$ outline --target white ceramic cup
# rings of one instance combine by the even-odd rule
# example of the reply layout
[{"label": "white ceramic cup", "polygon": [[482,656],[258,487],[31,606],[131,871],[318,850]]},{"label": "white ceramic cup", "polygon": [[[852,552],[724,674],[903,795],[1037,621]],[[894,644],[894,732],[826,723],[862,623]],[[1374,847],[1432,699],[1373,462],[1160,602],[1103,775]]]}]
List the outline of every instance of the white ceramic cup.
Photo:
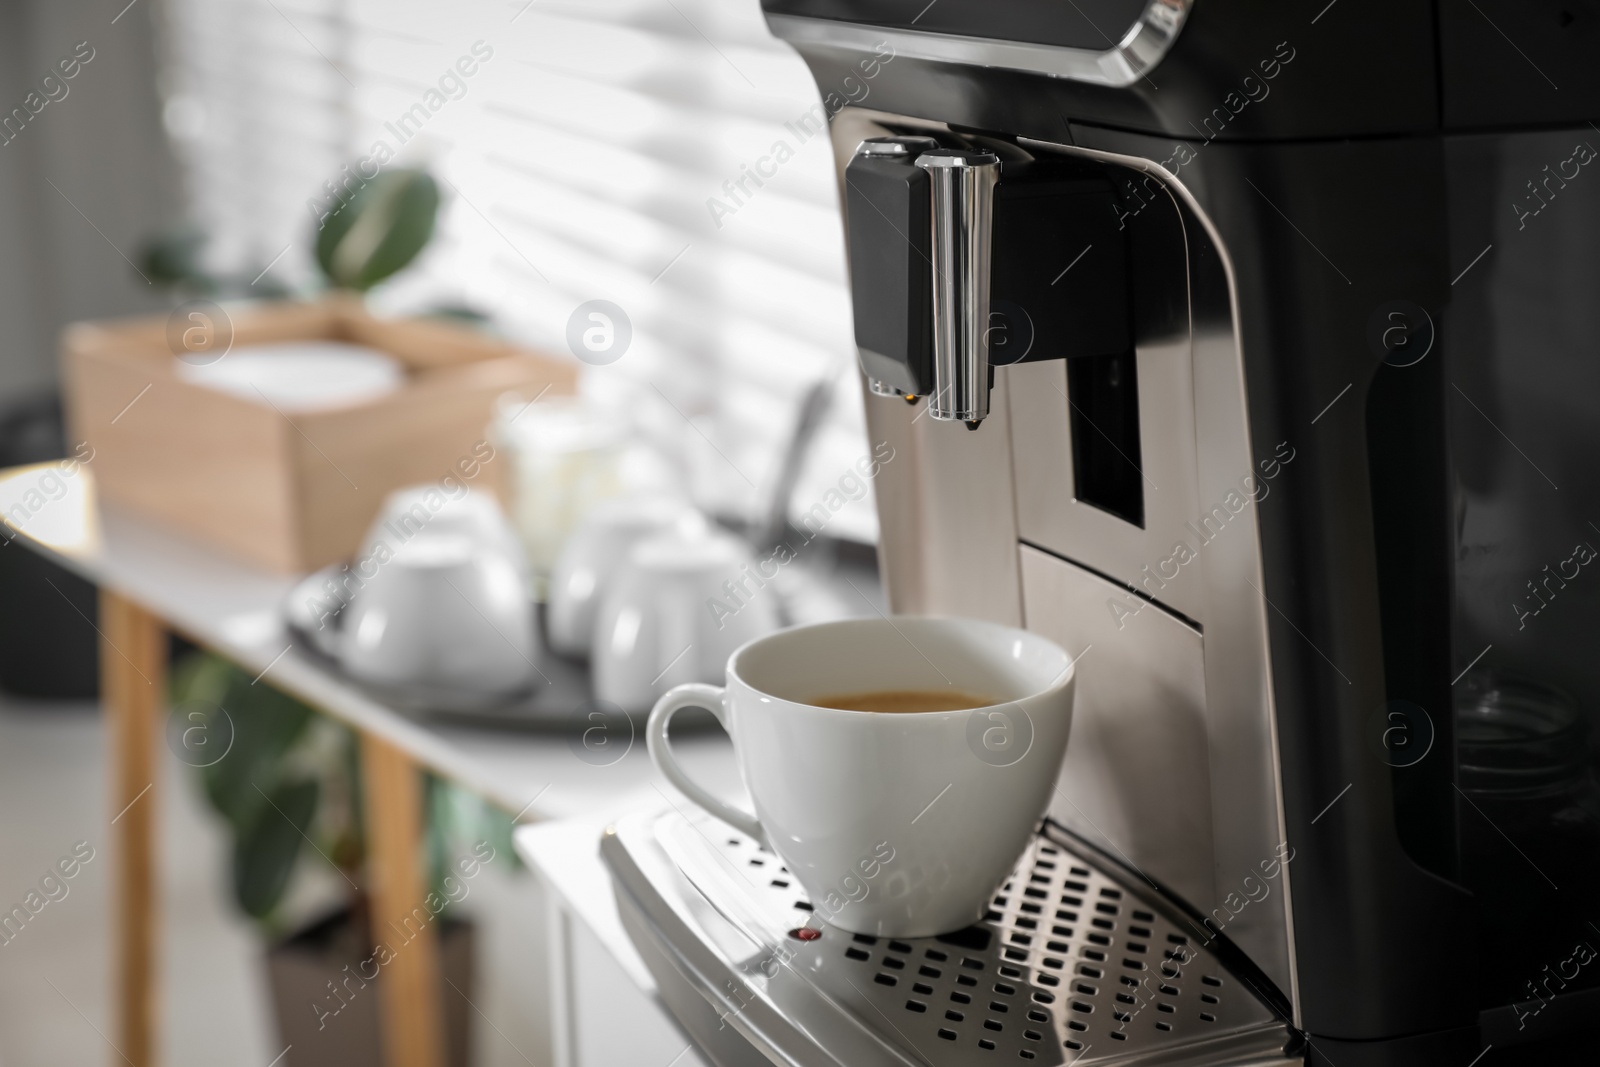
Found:
[{"label": "white ceramic cup", "polygon": [[634,546],[653,535],[675,531],[691,535],[707,530],[706,520],[682,498],[658,495],[623,497],[598,503],[581,521],[558,556],[550,584],[545,636],[551,648],[566,655],[589,656],[597,613],[614,578],[623,569]]},{"label": "white ceramic cup", "polygon": [[[805,890],[817,916],[849,932],[900,937],[931,936],[963,928],[983,917],[993,893],[1009,875],[1048,806],[1065,751],[1073,711],[1073,660],[1056,644],[1026,631],[977,620],[902,616],[818,624],[783,631],[745,644],[727,660],[725,687],[702,684],[679,685],[656,702],[647,727],[648,749],[660,771],[690,799],[731,826],[771,846]],[[666,733],[675,711],[700,706],[714,713],[732,738],[737,765],[756,809],[753,816],[704,789],[686,776],[672,755]],[[841,695],[890,690],[950,688],[998,700],[991,706],[952,712],[871,713],[818,707],[809,702]]]},{"label": "white ceramic cup", "polygon": [[778,628],[776,590],[764,588],[746,544],[724,533],[703,530],[659,535],[636,544],[610,587],[597,613],[590,661],[594,696],[630,712],[644,712],[664,691],[679,683],[715,680],[721,676],[726,659],[740,644]]},{"label": "white ceramic cup", "polygon": [[[326,655],[344,660],[347,643],[342,631],[345,607],[363,596],[363,590],[385,567],[414,568],[418,561],[415,548],[405,560],[396,560],[414,540],[425,546],[445,535],[471,543],[473,554],[497,556],[515,571],[515,584],[531,602],[531,584],[521,543],[492,495],[474,490],[447,492],[442,485],[422,484],[395,490],[386,497],[383,507],[370,526],[357,557],[344,566],[333,565],[305,577],[291,592],[284,607],[289,623]],[[364,647],[352,648],[349,659],[368,681],[405,674],[405,664],[387,662],[392,653]],[[479,587],[504,581],[479,572],[476,576],[453,578],[469,586]],[[412,625],[426,626],[427,605],[405,609],[423,618]],[[398,601],[405,595],[395,588],[383,593],[381,578],[379,595]],[[510,633],[519,635],[525,626],[512,622]],[[440,551],[434,549],[432,566],[438,566]],[[492,574],[503,575],[503,568],[491,566]],[[369,640],[377,623],[368,623]],[[469,553],[452,549],[446,552],[464,556]]]},{"label": "white ceramic cup", "polygon": [[431,702],[465,706],[514,694],[530,685],[536,673],[534,619],[526,578],[505,554],[485,550],[477,540],[457,532],[423,532],[401,545],[361,588],[345,611],[338,638],[340,662],[352,676],[370,683],[404,689]]},{"label": "white ceramic cup", "polygon": [[392,554],[414,538],[426,534],[450,533],[465,536],[477,543],[482,550],[502,554],[522,572],[527,573],[526,557],[519,538],[499,504],[490,493],[474,489],[452,492],[435,483],[424,483],[397,489],[388,495],[380,512],[369,527],[357,561],[378,561],[383,554]]}]

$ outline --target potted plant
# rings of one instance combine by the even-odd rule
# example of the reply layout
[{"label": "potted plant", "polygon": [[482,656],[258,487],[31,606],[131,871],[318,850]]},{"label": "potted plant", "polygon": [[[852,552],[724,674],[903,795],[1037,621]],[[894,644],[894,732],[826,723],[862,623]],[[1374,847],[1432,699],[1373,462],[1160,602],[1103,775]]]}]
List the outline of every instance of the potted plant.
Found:
[{"label": "potted plant", "polygon": [[[317,219],[315,259],[330,289],[359,295],[408,266],[432,238],[440,199],[437,184],[425,170],[401,168],[380,173],[348,195],[336,195]],[[221,275],[208,270],[201,262],[208,235],[190,225],[182,225],[147,241],[140,252],[141,273],[155,284],[185,296],[224,298],[241,297],[288,299],[293,294],[266,271]]]},{"label": "potted plant", "polygon": [[[286,1061],[295,1067],[381,1065],[379,1005],[382,970],[373,964],[375,940],[368,918],[358,739],[352,731],[296,700],[253,679],[225,659],[201,651],[181,661],[173,673],[173,748],[196,769],[203,792],[231,834],[230,885],[238,909],[256,921],[267,944],[266,961],[281,1041],[293,1047]],[[487,863],[515,863],[510,817],[438,779],[429,778],[425,824],[431,888],[440,901],[441,994],[446,1031],[447,1063],[464,1067],[468,1064],[473,950],[473,924],[450,914],[446,904],[464,899],[477,872]],[[345,900],[308,918],[285,905],[297,869],[304,862],[336,869]]]}]

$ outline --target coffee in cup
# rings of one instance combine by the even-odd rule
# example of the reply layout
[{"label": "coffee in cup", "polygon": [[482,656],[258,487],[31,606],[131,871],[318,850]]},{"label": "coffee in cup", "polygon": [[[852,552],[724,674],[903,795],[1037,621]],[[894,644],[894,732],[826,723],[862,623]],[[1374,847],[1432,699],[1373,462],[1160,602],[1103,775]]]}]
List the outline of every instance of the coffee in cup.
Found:
[{"label": "coffee in cup", "polygon": [[813,700],[815,706],[832,709],[882,713],[912,713],[965,710],[998,704],[1003,702],[990,697],[975,696],[956,689],[892,689],[823,697]]}]

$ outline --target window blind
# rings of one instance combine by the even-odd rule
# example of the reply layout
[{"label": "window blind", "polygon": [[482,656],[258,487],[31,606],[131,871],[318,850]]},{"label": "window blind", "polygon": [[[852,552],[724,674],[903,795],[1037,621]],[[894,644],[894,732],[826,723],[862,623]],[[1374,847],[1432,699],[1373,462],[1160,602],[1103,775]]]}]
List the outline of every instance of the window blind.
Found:
[{"label": "window blind", "polygon": [[[751,518],[759,512],[806,386],[823,377],[834,382],[834,400],[790,508],[805,514],[868,452],[860,407],[835,179],[827,136],[803,136],[820,113],[818,94],[802,61],[768,33],[756,0],[465,0],[447,5],[419,0],[168,0],[164,15],[166,120],[185,169],[194,218],[211,236],[211,266],[242,275],[269,266],[275,280],[305,288],[316,278],[311,255],[317,207],[361,165],[427,165],[445,194],[437,237],[416,265],[372,294],[378,310],[401,312],[449,302],[482,309],[507,335],[552,352],[567,353],[568,318],[586,301],[607,300],[622,308],[632,326],[631,346],[616,363],[585,369],[587,390],[629,411],[643,431],[683,464],[698,502],[722,514]],[[839,510],[827,532],[869,541],[877,536],[870,495]]]}]

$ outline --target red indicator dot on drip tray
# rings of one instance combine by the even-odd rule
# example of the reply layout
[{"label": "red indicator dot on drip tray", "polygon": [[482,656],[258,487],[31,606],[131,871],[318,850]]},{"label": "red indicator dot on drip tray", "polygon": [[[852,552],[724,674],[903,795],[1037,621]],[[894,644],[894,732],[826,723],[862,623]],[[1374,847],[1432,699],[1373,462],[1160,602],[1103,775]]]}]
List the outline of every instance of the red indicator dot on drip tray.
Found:
[{"label": "red indicator dot on drip tray", "polygon": [[788,936],[803,941],[811,941],[819,939],[822,935],[822,930],[809,927],[799,927],[789,931]]}]

